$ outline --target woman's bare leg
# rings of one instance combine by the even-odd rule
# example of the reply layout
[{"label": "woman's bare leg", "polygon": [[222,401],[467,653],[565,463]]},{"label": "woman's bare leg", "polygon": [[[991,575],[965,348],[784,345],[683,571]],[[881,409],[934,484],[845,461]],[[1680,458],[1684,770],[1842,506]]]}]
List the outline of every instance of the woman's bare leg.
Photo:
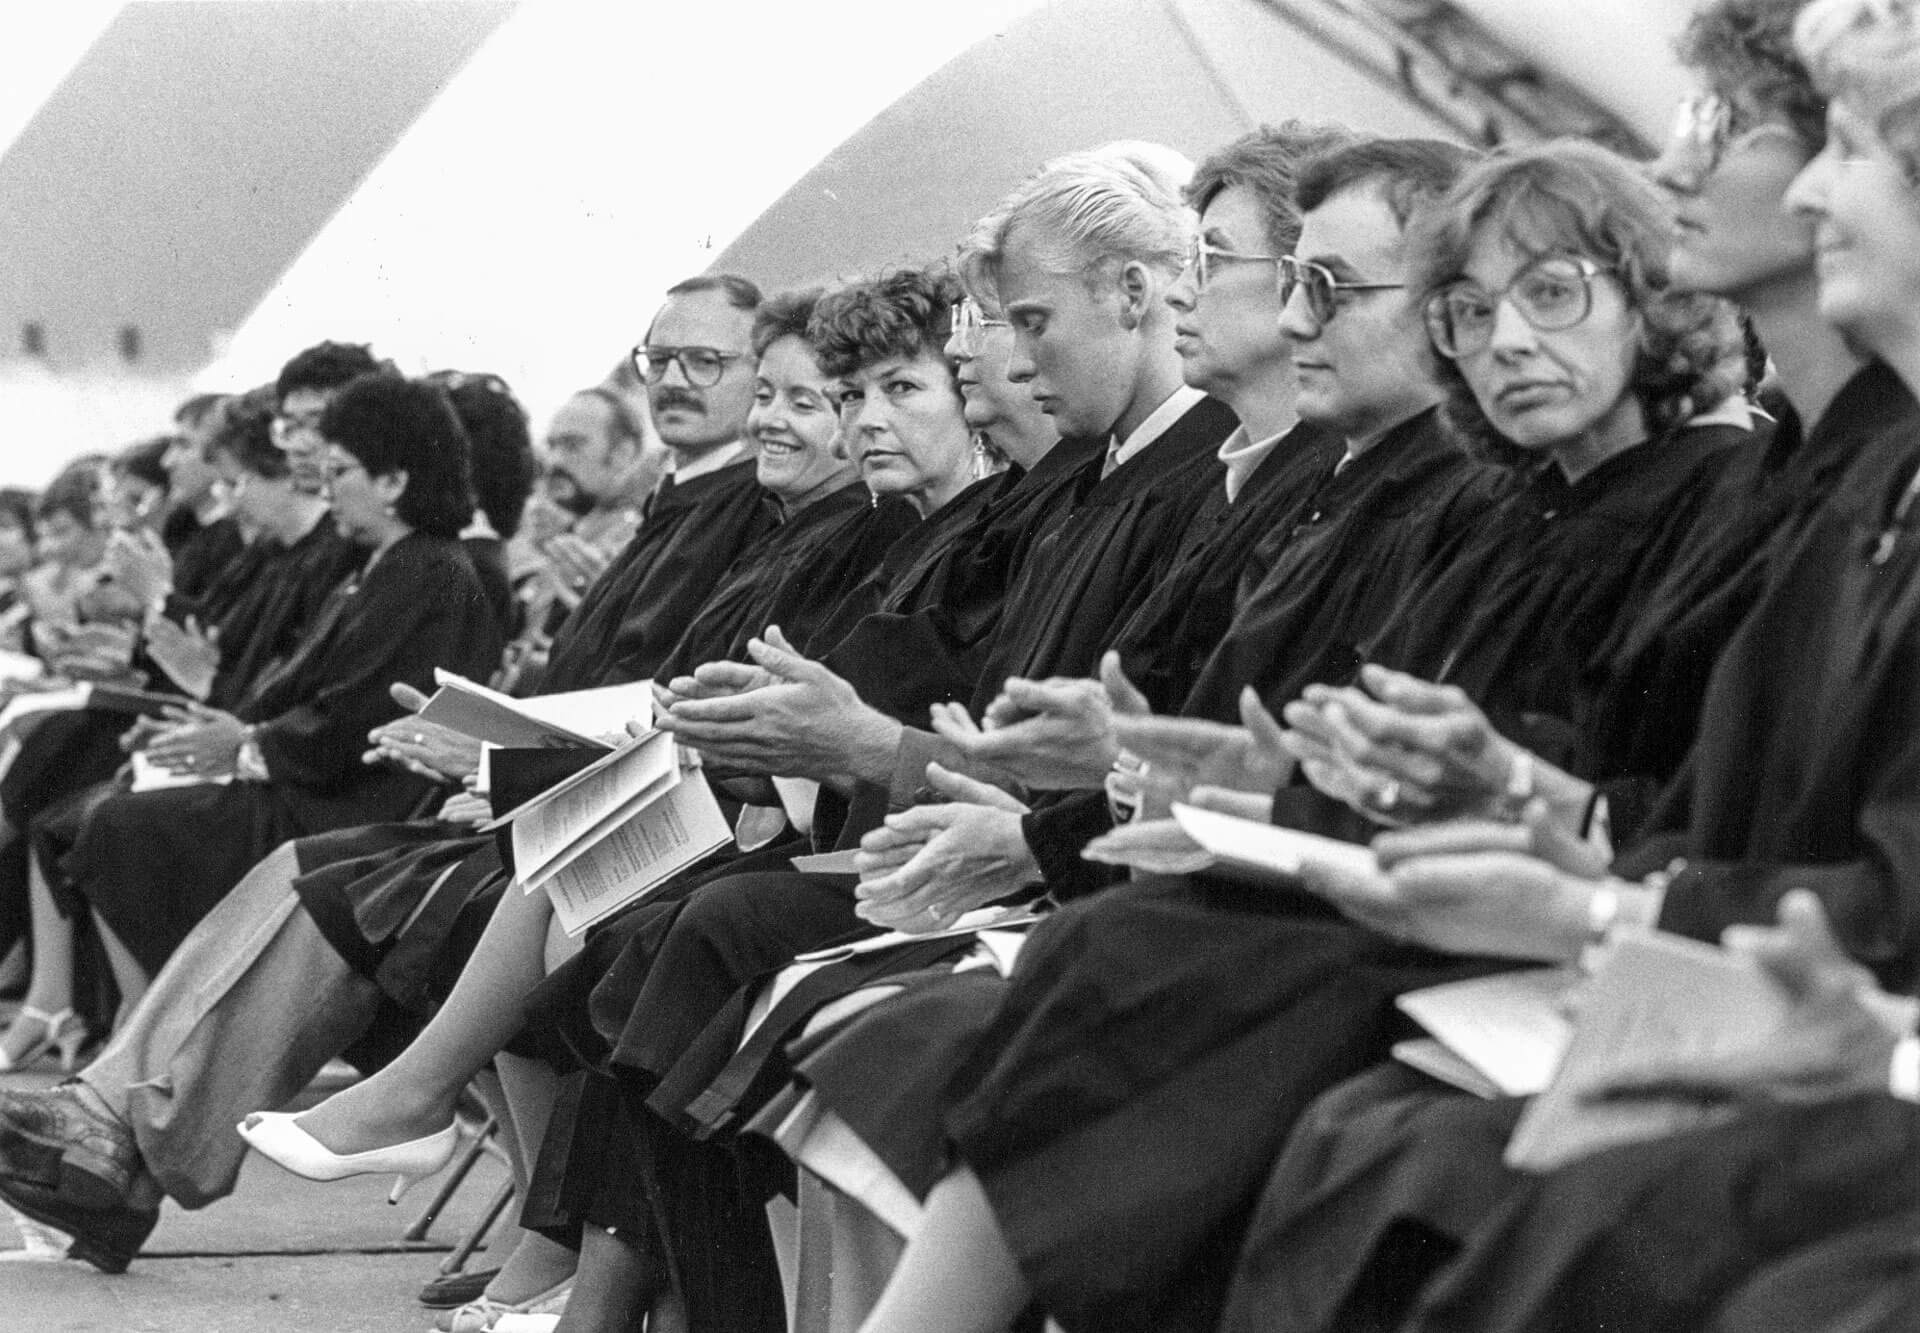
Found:
[{"label": "woman's bare leg", "polygon": [[861,1329],[861,1333],[1002,1333],[1031,1301],[1031,1293],[977,1177],[964,1166],[946,1177],[929,1195],[922,1227],[911,1239],[883,1295]]},{"label": "woman's bare leg", "polygon": [[[516,1164],[516,1177],[523,1199],[526,1193],[527,1175],[536,1159],[553,1106],[558,1079],[552,1068],[542,1062],[502,1053],[495,1060],[506,1105],[501,1121],[503,1132],[512,1138],[511,1152]],[[490,1281],[485,1294],[496,1300],[511,1303],[524,1302],[553,1288],[573,1275],[578,1255],[574,1251],[535,1232],[523,1232],[498,1275]]]},{"label": "woman's bare leg", "polygon": [[[74,996],[74,932],[72,923],[59,909],[35,858],[29,857],[29,894],[32,925],[33,963],[24,1005],[51,1015],[72,1007]],[[0,1051],[4,1051],[10,1062],[17,1063],[29,1048],[43,1037],[44,1023],[21,1014],[0,1040]]]},{"label": "woman's bare leg", "polygon": [[631,1244],[628,1238],[589,1224],[585,1229],[574,1288],[556,1333],[629,1333],[644,1326],[651,1333],[660,1333],[670,1326],[684,1327],[683,1319],[675,1323],[678,1306],[669,1289],[665,1268],[652,1244]]},{"label": "woman's bare leg", "polygon": [[417,1037],[390,1065],[299,1116],[298,1125],[330,1149],[344,1155],[408,1140],[438,1131],[452,1121],[457,1097],[466,1084],[522,1026],[524,1001],[545,975],[551,907],[545,892],[526,894],[515,884],[509,885],[445,1004]]}]

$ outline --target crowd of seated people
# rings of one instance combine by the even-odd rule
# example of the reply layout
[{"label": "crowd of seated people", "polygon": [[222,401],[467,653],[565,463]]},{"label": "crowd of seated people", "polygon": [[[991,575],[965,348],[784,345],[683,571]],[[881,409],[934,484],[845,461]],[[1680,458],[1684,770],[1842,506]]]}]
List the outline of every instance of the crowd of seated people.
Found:
[{"label": "crowd of seated people", "polygon": [[[0,731],[0,909],[23,1003],[0,1039],[0,1072],[56,1059],[67,1079],[45,1092],[0,1086],[0,1203],[106,1274],[134,1263],[167,1202],[197,1210],[232,1193],[249,1151],[317,1181],[386,1172],[403,1188],[453,1159],[463,1101],[478,1088],[512,1162],[519,1220],[497,1267],[428,1284],[437,1329],[699,1330],[1876,1330],[1912,1328],[1920,1288],[1920,7],[1911,0],[1702,0],[1678,52],[1695,84],[1655,162],[1572,141],[1488,150],[1301,121],[1251,132],[1200,159],[1126,140],[1043,163],[938,260],[780,294],[728,273],[686,278],[646,317],[627,378],[567,398],[537,458],[513,393],[492,375],[401,376],[352,343],[307,348],[268,387],[185,403],[173,437],[73,465],[36,498],[0,496],[0,571],[15,654]],[[424,715],[438,668],[531,701],[623,687],[713,796],[733,836],[584,928],[516,865],[535,844],[489,827],[513,803],[480,739]],[[1409,1052],[1411,992],[1508,994],[1546,979],[1597,1085],[1486,1085]],[[1706,1000],[1603,1030],[1596,1000],[1628,966],[1737,980],[1766,1027],[1718,1041]],[[1207,816],[1300,850],[1292,867],[1249,873],[1200,841]],[[1641,1126],[1555,1155],[1534,1150],[1551,1109],[1573,1104]],[[364,1076],[307,1111],[282,1111],[335,1058]]]}]

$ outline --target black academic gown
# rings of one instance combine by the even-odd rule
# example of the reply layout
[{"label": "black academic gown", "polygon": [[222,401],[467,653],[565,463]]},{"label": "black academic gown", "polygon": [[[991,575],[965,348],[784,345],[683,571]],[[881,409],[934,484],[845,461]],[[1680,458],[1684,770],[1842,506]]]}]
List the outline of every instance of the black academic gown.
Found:
[{"label": "black academic gown", "polygon": [[1337,457],[1323,467],[1294,522],[1270,532],[1249,557],[1261,579],[1246,595],[1223,639],[1201,669],[1178,711],[1187,716],[1237,723],[1239,693],[1250,684],[1276,713],[1310,683],[1345,680],[1359,662],[1359,646],[1378,634],[1416,575],[1469,530],[1511,483],[1507,473],[1471,461],[1457,448],[1433,408],[1397,426],[1358,457],[1341,465]]},{"label": "black academic gown", "polygon": [[[507,879],[495,836],[472,834],[431,818],[406,823],[371,825],[304,837],[295,844],[300,874],[292,886],[331,945],[405,1011],[422,1016],[455,979]],[[557,632],[537,693],[559,693],[655,676],[702,606],[741,553],[775,524],[750,458],[682,483],[662,484],[639,529]]]},{"label": "black academic gown", "polygon": [[750,457],[684,483],[663,482],[633,539],[570,614],[549,655],[539,692],[552,693],[652,678],[733,561],[752,539],[774,526]]},{"label": "black academic gown", "polygon": [[[1374,637],[1424,565],[1477,522],[1513,483],[1505,471],[1475,463],[1459,450],[1432,409],[1403,422],[1357,458],[1343,463],[1339,445],[1310,454],[1317,465],[1291,500],[1278,501],[1273,522],[1246,555],[1236,613],[1189,686],[1181,713],[1237,722],[1239,690],[1250,683],[1275,710],[1311,681],[1343,681],[1360,657],[1356,646]],[[952,1072],[966,1060],[997,1007],[1003,986],[974,977],[927,984],[867,1012],[837,1041],[810,1055],[800,1071],[817,1093],[870,1144],[878,1145],[902,1179],[932,1182],[946,1164],[946,1135],[939,1122]],[[1111,884],[1117,876],[1079,856],[1088,839],[1106,827],[1105,801],[1078,794],[1025,818],[1027,836],[1056,899],[1080,897]],[[1127,635],[1146,644],[1153,630],[1145,624]]]},{"label": "black academic gown", "polygon": [[[954,1087],[964,1091],[945,1120],[960,1155],[977,1173],[1041,1303],[1068,1328],[1209,1328],[1224,1295],[1232,1246],[1292,1120],[1314,1095],[1384,1054],[1395,993],[1453,973],[1454,962],[1386,941],[1299,897],[1200,877],[1142,879],[1065,907],[1032,930],[1001,1008]],[[1392,664],[1490,693],[1497,713],[1532,723],[1572,716],[1592,646],[1606,641],[1615,619],[1633,614],[1722,459],[1726,438],[1684,431],[1619,455],[1572,486],[1545,470],[1465,533],[1413,582],[1368,651]],[[1456,965],[1467,974],[1502,965],[1473,960]]]},{"label": "black academic gown", "polygon": [[458,541],[415,533],[394,544],[361,576],[336,589],[293,658],[256,681],[234,713],[252,726],[269,780],[114,795],[91,812],[65,865],[73,889],[88,899],[149,973],[158,969],[181,939],[257,860],[288,838],[371,821],[405,818],[430,790],[424,779],[361,761],[368,731],[400,714],[387,689],[396,680],[427,691],[435,666],[484,677],[497,663],[502,642],[479,582]]},{"label": "black academic gown", "polygon": [[[1920,461],[1920,413],[1899,385],[1878,371],[1855,381],[1816,428],[1810,446],[1834,440],[1845,458],[1823,504],[1788,521],[1754,608],[1725,648],[1709,680],[1695,747],[1644,842],[1620,857],[1615,869],[1635,875],[1693,853],[1666,896],[1662,927],[1711,941],[1731,923],[1771,921],[1784,888],[1806,886],[1823,896],[1850,949],[1895,988],[1910,988],[1920,964],[1920,906],[1911,888],[1917,769],[1906,729],[1916,706],[1913,648],[1920,595],[1920,537],[1889,525],[1897,494]],[[1513,1209],[1520,1180],[1497,1160],[1518,1104],[1478,1102],[1402,1073],[1384,1071],[1329,1095],[1338,1105],[1309,1117],[1282,1160],[1259,1208],[1231,1308],[1233,1328],[1347,1329],[1362,1305],[1401,1318],[1430,1279],[1445,1282],[1459,1308],[1494,1308],[1499,1289],[1515,1293],[1508,1313],[1484,1328],[1560,1327],[1541,1314],[1561,1277],[1590,1264],[1589,1213],[1551,1215],[1552,1189],[1528,1190],[1526,1208],[1540,1228],[1525,1241],[1526,1269],[1498,1276],[1502,1250],[1477,1238],[1458,1276],[1440,1264],[1493,1213]],[[1625,1171],[1636,1160],[1670,1173],[1674,1161],[1661,1150],[1608,1154],[1617,1199],[1641,1198],[1654,1181]],[[1468,1271],[1485,1280],[1482,1300],[1464,1299]],[[1410,1230],[1435,1239],[1422,1250],[1396,1245]],[[1585,1291],[1604,1275],[1588,1265]]]},{"label": "black academic gown", "polygon": [[657,672],[663,680],[690,673],[704,662],[746,659],[747,641],[777,624],[796,647],[813,644],[819,624],[844,613],[843,602],[872,588],[870,578],[894,543],[918,526],[920,518],[904,500],[889,499],[876,504],[863,482],[856,479],[784,519],[743,551],[709,595]]},{"label": "black academic gown", "polygon": [[214,614],[218,614],[221,599],[231,595],[226,586],[226,573],[242,553],[246,545],[238,524],[232,517],[223,516],[203,525],[190,511],[182,511],[186,522],[175,521],[180,515],[172,516],[163,528],[162,537],[173,563],[173,592],[182,598],[209,601]]},{"label": "black academic gown", "polygon": [[[680,1269],[689,1274],[689,1315],[695,1328],[748,1328],[773,1318],[768,1282],[748,1283],[739,1274],[771,1272],[758,1237],[746,1236],[731,1250],[722,1233],[727,1220],[756,1205],[768,1183],[740,1181],[728,1150],[699,1148],[664,1127],[685,1122],[685,1106],[664,1104],[703,1088],[702,1072],[718,1069],[739,1016],[730,1003],[748,981],[820,942],[871,929],[854,917],[849,879],[769,871],[723,877],[653,914],[592,991],[590,1006],[596,1029],[613,1047],[612,1063],[637,1097],[653,1089],[647,1108],[659,1119],[631,1116],[637,1135],[609,1151],[625,1168],[616,1178],[675,1204],[657,1221]],[[1186,531],[1211,492],[1224,484],[1216,450],[1238,423],[1224,405],[1203,399],[1124,465],[1103,478],[1105,451],[1086,450],[1051,501],[1030,511],[1035,534],[1019,567],[971,702],[976,712],[992,700],[1007,676],[1089,675],[1115,634],[1174,564]],[[603,1187],[594,1198],[574,1202],[574,1220],[633,1219],[630,1205]]]},{"label": "black academic gown", "polygon": [[[233,709],[257,677],[292,654],[322,606],[363,556],[323,514],[313,528],[290,548],[268,538],[254,542],[235,563],[250,576],[227,593],[215,588],[196,601],[170,597],[167,614],[179,620],[192,615],[216,634],[221,659],[207,701],[214,708]],[[111,781],[126,759],[118,741],[131,722],[126,714],[85,710],[49,716],[28,738],[0,785],[0,799],[10,823],[27,834],[0,853],[0,892],[25,900],[27,854],[36,855],[61,909],[71,911],[80,905],[68,890],[63,864],[90,810],[113,792]],[[155,685],[168,688],[163,676]]]}]

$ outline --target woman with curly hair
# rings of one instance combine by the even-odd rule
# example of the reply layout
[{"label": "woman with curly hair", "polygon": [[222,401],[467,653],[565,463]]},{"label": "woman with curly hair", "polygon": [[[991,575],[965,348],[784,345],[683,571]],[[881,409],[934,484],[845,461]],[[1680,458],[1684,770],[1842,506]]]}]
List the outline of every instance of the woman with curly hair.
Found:
[{"label": "woman with curly hair", "polygon": [[[1682,56],[1702,77],[1657,172],[1680,202],[1679,279],[1740,294],[1773,346],[1788,404],[1813,425],[1783,473],[1807,493],[1804,509],[1787,516],[1751,594],[1731,584],[1746,612],[1705,686],[1696,745],[1641,841],[1609,866],[1522,851],[1552,841],[1461,823],[1377,844],[1390,875],[1371,887],[1385,900],[1415,887],[1469,915],[1528,900],[1585,907],[1593,940],[1646,925],[1703,939],[1779,917],[1790,933],[1813,934],[1849,994],[1872,972],[1890,989],[1911,992],[1920,968],[1911,830],[1920,801],[1914,778],[1914,581],[1920,554],[1904,516],[1920,445],[1913,360],[1920,208],[1891,136],[1874,129],[1876,115],[1836,101],[1821,126],[1822,97],[1791,41],[1802,0],[1716,0],[1691,25]],[[1656,1046],[1616,1054],[1645,1063],[1638,1092],[1746,1105],[1728,1122],[1604,1151],[1540,1175],[1505,1168],[1501,1154],[1525,1102],[1465,1097],[1408,1070],[1382,1069],[1322,1097],[1303,1118],[1269,1184],[1242,1256],[1226,1329],[1717,1330],[1909,1327],[1920,1183],[1912,1168],[1916,1108],[1832,1073],[1859,1051],[1832,1029],[1803,1050],[1779,1034],[1741,1061],[1685,1060]],[[1838,0],[1810,6],[1799,24],[1808,65],[1853,56],[1897,31],[1890,6]],[[1890,79],[1877,117],[1913,96],[1920,29],[1907,5],[1904,81]],[[1811,971],[1789,1003],[1821,1004]],[[1418,938],[1431,930],[1416,907],[1402,921]],[[1745,1078],[1716,1082],[1713,1064]],[[1893,1087],[1883,1056],[1878,1092]]]},{"label": "woman with curly hair", "polygon": [[[1144,878],[1067,905],[1034,929],[1010,977],[1008,993],[945,1117],[958,1166],[928,1197],[926,1220],[867,1329],[988,1328],[1033,1295],[1064,1328],[1212,1328],[1240,1227],[1292,1119],[1315,1093],[1386,1055],[1394,995],[1419,984],[1508,966],[1505,940],[1468,941],[1465,959],[1412,947],[1306,899],[1205,876]],[[1491,714],[1544,745],[1572,735],[1591,659],[1698,517],[1698,498],[1748,433],[1742,425],[1698,424],[1742,379],[1742,340],[1728,308],[1666,292],[1667,216],[1632,166],[1583,145],[1555,145],[1484,162],[1416,220],[1410,243],[1410,298],[1428,310],[1457,429],[1516,470],[1516,489],[1419,576],[1373,651],[1405,669],[1460,682]],[[1334,320],[1338,294],[1310,264],[1287,263],[1290,310]]]}]

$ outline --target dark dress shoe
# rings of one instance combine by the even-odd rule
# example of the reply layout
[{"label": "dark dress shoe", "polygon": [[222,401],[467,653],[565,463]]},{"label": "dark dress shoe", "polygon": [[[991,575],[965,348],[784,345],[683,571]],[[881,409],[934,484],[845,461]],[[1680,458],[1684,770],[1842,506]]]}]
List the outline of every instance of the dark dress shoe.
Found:
[{"label": "dark dress shoe", "polygon": [[144,1172],[135,1180],[132,1195],[113,1206],[94,1206],[91,1200],[99,1191],[90,1189],[87,1200],[76,1199],[70,1189],[48,1186],[29,1180],[0,1175],[0,1201],[35,1221],[72,1237],[68,1256],[83,1261],[108,1274],[123,1273],[159,1220],[160,1189]]},{"label": "dark dress shoe", "polygon": [[104,1206],[115,1207],[130,1194],[145,1169],[130,1127],[89,1107],[69,1084],[34,1093],[0,1092],[0,1169],[17,1179],[29,1179],[45,1186],[56,1186],[81,1203],[92,1197]]},{"label": "dark dress shoe", "polygon": [[484,1294],[487,1284],[501,1271],[498,1267],[479,1271],[455,1273],[438,1277],[424,1285],[417,1298],[421,1304],[430,1308],[456,1308],[475,1300]]}]

